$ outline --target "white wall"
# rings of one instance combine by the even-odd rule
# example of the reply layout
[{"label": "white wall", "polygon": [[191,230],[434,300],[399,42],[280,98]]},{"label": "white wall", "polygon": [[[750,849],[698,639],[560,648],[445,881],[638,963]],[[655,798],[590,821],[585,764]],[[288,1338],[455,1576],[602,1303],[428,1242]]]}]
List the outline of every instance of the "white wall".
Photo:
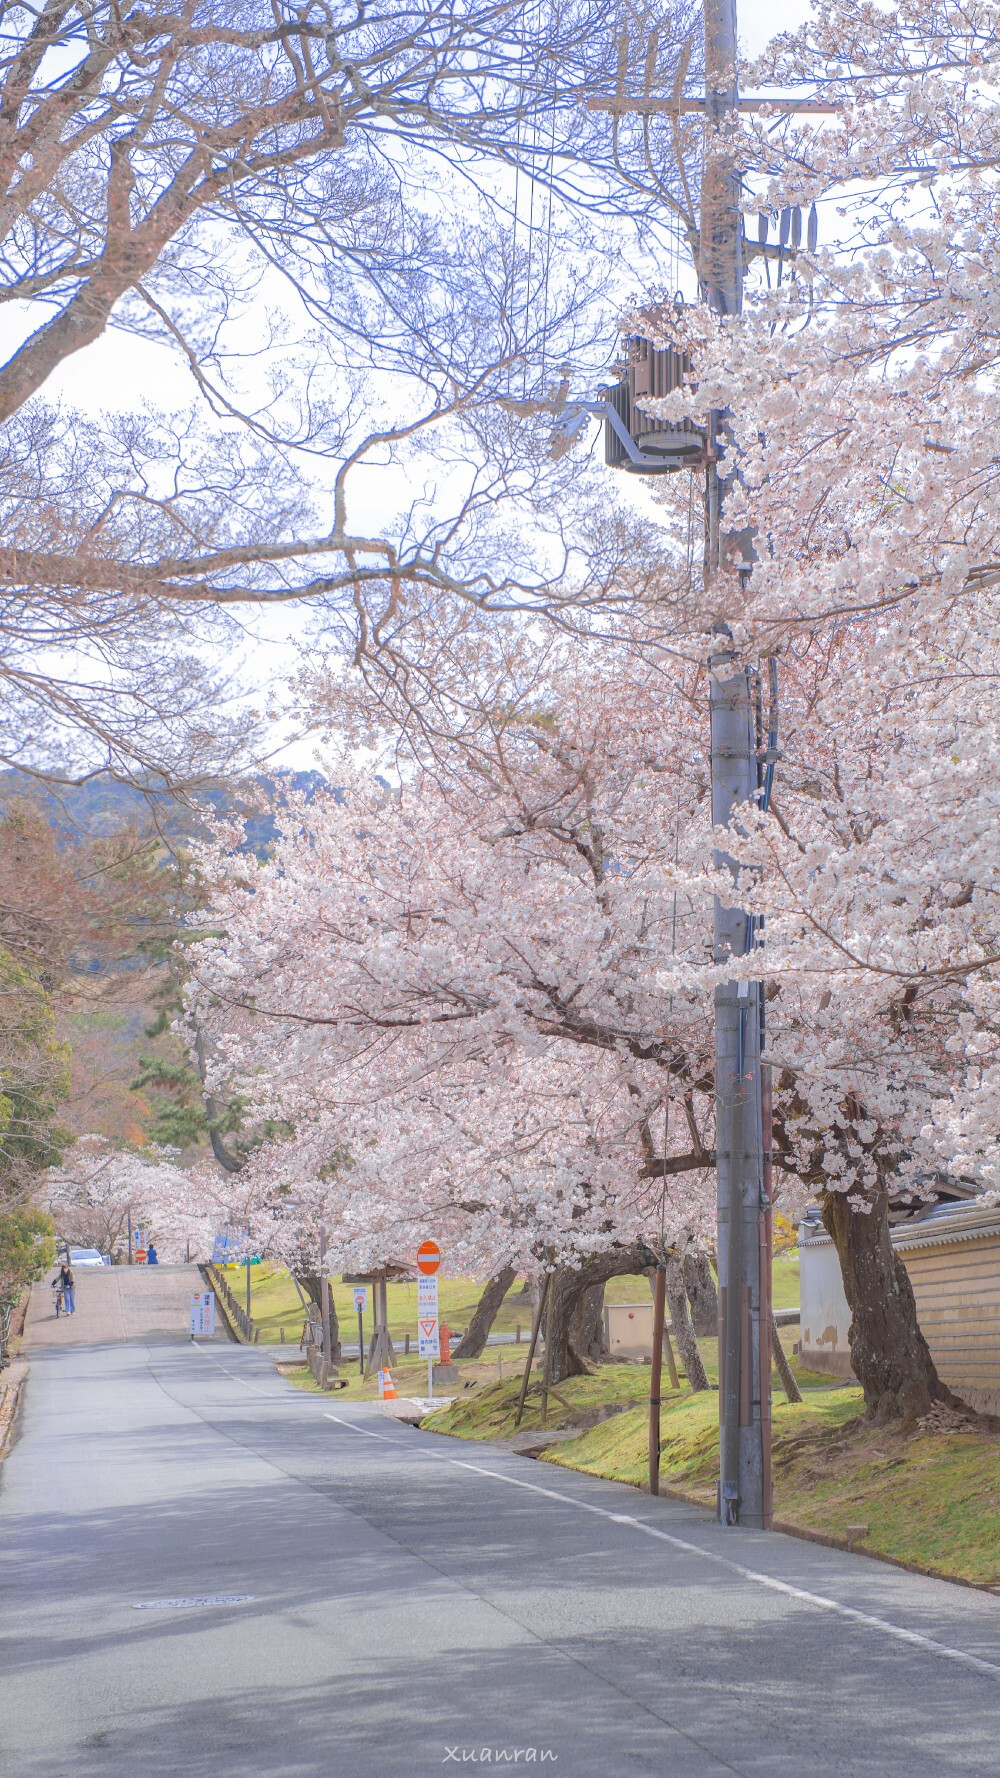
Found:
[{"label": "white wall", "polygon": [[799,1246],[800,1276],[801,1363],[811,1369],[847,1379],[852,1375],[848,1339],[851,1316],[843,1290],[838,1254],[830,1240],[811,1240]]}]

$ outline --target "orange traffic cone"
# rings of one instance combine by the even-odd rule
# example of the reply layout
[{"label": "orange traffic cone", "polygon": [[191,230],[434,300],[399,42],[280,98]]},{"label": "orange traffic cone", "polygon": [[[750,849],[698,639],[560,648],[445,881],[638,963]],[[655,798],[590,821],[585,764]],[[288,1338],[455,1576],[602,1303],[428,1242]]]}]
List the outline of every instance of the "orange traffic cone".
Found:
[{"label": "orange traffic cone", "polygon": [[397,1399],[397,1393],[390,1373],[387,1368],[383,1374],[382,1400],[393,1400]]}]

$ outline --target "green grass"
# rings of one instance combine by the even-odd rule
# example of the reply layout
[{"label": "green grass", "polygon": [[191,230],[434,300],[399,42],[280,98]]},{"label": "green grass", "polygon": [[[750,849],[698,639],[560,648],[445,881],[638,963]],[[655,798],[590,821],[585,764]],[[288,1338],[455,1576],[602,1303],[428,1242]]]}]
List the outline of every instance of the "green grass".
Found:
[{"label": "green grass", "polygon": [[[356,1360],[343,1362],[339,1368],[341,1379],[347,1379],[347,1388],[323,1392],[306,1366],[294,1362],[300,1356],[294,1348],[287,1353],[288,1365],[286,1369],[281,1358],[275,1355],[282,1372],[293,1385],[309,1393],[323,1394],[349,1401],[378,1399],[377,1376],[365,1382],[361,1377]],[[391,1373],[399,1397],[412,1396],[427,1398],[427,1361],[412,1356],[399,1358]],[[492,1357],[482,1364],[462,1364],[460,1388],[470,1382],[481,1387],[492,1382],[497,1376],[498,1357]],[[454,1385],[437,1384],[435,1393],[445,1397],[453,1392]],[[505,1379],[514,1374],[513,1363],[501,1355]]]},{"label": "green grass", "polygon": [[774,1309],[798,1307],[800,1302],[799,1257],[797,1251],[786,1255],[776,1256],[773,1261],[772,1272],[772,1300]]},{"label": "green grass", "polygon": [[[279,1342],[281,1326],[286,1328],[286,1340],[297,1345],[305,1313],[289,1274],[263,1264],[251,1268],[252,1312],[263,1342]],[[483,1288],[481,1281],[465,1278],[441,1278],[439,1288],[441,1321],[464,1331],[468,1327]],[[417,1291],[415,1283],[388,1286],[389,1325],[393,1340],[401,1343],[407,1333],[415,1339],[417,1322]],[[509,1292],[495,1321],[493,1331],[513,1333],[520,1323],[523,1341],[530,1339],[531,1300],[523,1294],[523,1281],[518,1280]],[[798,1254],[774,1261],[774,1299],[777,1309],[797,1305],[799,1299]],[[625,1276],[611,1280],[605,1292],[608,1303],[645,1303],[651,1298],[646,1278]],[[333,1293],[343,1341],[356,1341],[357,1323],[351,1287],[338,1278],[333,1280]],[[225,1274],[240,1303],[244,1302],[245,1276],[242,1268],[225,1268]],[[371,1337],[373,1288],[369,1287],[369,1308],[364,1320],[366,1342]]]},{"label": "green grass", "polygon": [[[285,1326],[287,1342],[298,1344],[305,1313],[289,1273],[263,1265],[251,1268],[251,1298],[253,1319],[259,1325],[261,1342],[280,1341],[280,1327]],[[466,1330],[484,1286],[474,1279],[442,1279],[439,1286],[440,1317],[450,1327]],[[415,1340],[417,1328],[417,1286],[413,1284],[388,1285],[389,1328],[393,1340],[401,1344],[407,1333]],[[500,1310],[493,1331],[512,1333],[519,1322],[525,1342],[530,1338],[531,1314],[530,1300],[521,1296],[521,1283],[516,1281]],[[356,1343],[358,1322],[353,1303],[353,1287],[336,1278],[331,1283],[343,1341]],[[240,1303],[244,1303],[245,1277],[244,1268],[226,1268],[225,1274]],[[364,1317],[365,1342],[372,1337],[374,1288],[369,1286],[369,1308]]]}]

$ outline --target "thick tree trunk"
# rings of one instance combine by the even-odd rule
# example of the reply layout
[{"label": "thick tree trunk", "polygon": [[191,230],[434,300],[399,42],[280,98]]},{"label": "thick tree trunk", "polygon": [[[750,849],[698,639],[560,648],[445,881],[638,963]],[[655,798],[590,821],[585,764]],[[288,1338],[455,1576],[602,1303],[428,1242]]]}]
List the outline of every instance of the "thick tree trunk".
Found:
[{"label": "thick tree trunk", "polygon": [[837,1250],[846,1298],[852,1314],[849,1339],[853,1370],[863,1389],[868,1416],[877,1421],[911,1420],[928,1411],[935,1401],[960,1405],[939,1378],[917,1319],[914,1296],[906,1268],[890,1244],[887,1191],[880,1185],[867,1212],[852,1209],[844,1193],[827,1192],[822,1205],[822,1221]]},{"label": "thick tree trunk", "polygon": [[468,1328],[452,1353],[453,1361],[470,1360],[479,1357],[486,1347],[489,1334],[505,1297],[516,1276],[514,1267],[506,1267],[487,1282]]},{"label": "thick tree trunk", "polygon": [[589,1267],[580,1272],[563,1268],[554,1273],[549,1286],[551,1304],[547,1303],[542,1332],[546,1335],[550,1326],[552,1331],[552,1352],[548,1362],[548,1381],[557,1384],[573,1376],[589,1374],[586,1360],[572,1345],[571,1331],[576,1309],[590,1282],[585,1275]]},{"label": "thick tree trunk", "polygon": [[693,1392],[708,1390],[708,1378],[698,1349],[696,1336],[689,1312],[685,1287],[684,1264],[680,1255],[669,1249],[666,1256],[666,1295],[674,1336],[684,1369]]},{"label": "thick tree trunk", "polygon": [[[593,1293],[601,1293],[609,1278],[622,1275],[644,1274],[657,1263],[655,1254],[642,1242],[629,1247],[619,1247],[594,1256],[577,1269],[562,1268],[554,1274],[550,1288],[554,1293],[552,1329],[552,1350],[548,1381],[556,1385],[569,1377],[588,1373],[587,1357],[576,1344],[577,1339],[586,1338],[592,1345],[595,1313]],[[591,1306],[585,1311],[580,1307],[588,1297]]]},{"label": "thick tree trunk", "polygon": [[716,1287],[708,1255],[703,1251],[690,1251],[685,1254],[683,1264],[684,1285],[690,1305],[691,1318],[696,1335],[703,1337],[715,1336],[718,1328],[718,1301]]},{"label": "thick tree trunk", "polygon": [[570,1331],[570,1342],[573,1348],[582,1358],[591,1363],[602,1363],[610,1359],[611,1354],[606,1335],[604,1320],[604,1303],[605,1287],[602,1282],[588,1287],[581,1296],[572,1317]]},{"label": "thick tree trunk", "polygon": [[[329,1289],[330,1331],[331,1347],[330,1362],[338,1365],[342,1360],[342,1350],[339,1331],[339,1322],[336,1309],[333,1290]],[[300,1284],[310,1299],[322,1313],[321,1282],[319,1273],[308,1271],[299,1271],[296,1275]]]}]

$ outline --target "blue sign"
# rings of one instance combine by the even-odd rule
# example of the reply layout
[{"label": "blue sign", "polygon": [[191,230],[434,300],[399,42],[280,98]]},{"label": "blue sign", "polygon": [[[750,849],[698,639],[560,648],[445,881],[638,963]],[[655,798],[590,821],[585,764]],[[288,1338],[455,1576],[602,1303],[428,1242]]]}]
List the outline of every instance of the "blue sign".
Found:
[{"label": "blue sign", "polygon": [[247,1251],[247,1238],[244,1232],[227,1231],[215,1235],[213,1243],[212,1264],[219,1265],[245,1263]]}]

